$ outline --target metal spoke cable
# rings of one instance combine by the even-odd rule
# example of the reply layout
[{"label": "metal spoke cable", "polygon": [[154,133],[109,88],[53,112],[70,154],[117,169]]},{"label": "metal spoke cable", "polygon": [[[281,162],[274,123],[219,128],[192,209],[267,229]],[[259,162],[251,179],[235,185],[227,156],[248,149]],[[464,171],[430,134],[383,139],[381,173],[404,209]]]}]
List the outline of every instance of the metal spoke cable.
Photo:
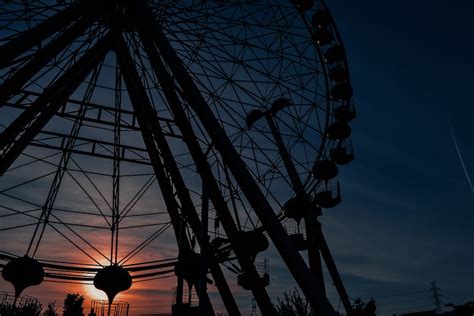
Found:
[{"label": "metal spoke cable", "polygon": [[[46,227],[59,190],[62,181],[68,165],[71,155],[71,151],[64,151],[49,192],[45,202],[43,206],[43,210],[26,252],[27,255],[29,253],[36,238],[36,243],[32,255],[34,257],[38,249]],[[75,140],[79,132],[87,107],[83,104],[80,112],[71,130],[71,135],[65,148],[74,148]],[[93,85],[89,84],[84,95],[84,103],[89,102],[94,89]],[[98,64],[92,75],[93,79],[93,82],[97,80],[100,72],[102,62]],[[43,226],[42,224],[41,230],[37,239],[36,235],[40,226],[41,221],[44,216]]]},{"label": "metal spoke cable", "polygon": [[170,222],[159,229],[146,239],[130,252],[121,259],[118,263],[124,265],[131,259],[139,253],[146,247],[163,233],[169,228],[172,226],[171,222]]}]

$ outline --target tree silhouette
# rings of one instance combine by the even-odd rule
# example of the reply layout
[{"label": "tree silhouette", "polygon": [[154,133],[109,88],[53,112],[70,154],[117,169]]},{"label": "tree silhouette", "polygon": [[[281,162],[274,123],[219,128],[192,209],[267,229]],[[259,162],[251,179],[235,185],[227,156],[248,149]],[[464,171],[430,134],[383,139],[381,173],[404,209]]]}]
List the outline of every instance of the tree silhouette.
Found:
[{"label": "tree silhouette", "polygon": [[376,316],[376,303],[374,299],[373,298],[368,302],[367,303],[363,302],[360,298],[357,298],[354,302],[352,310],[352,315],[355,316]]},{"label": "tree silhouette", "polygon": [[77,293],[73,294],[67,294],[66,298],[64,302],[63,316],[84,316],[83,309],[84,297]]},{"label": "tree silhouette", "polygon": [[305,316],[310,315],[310,308],[308,303],[305,298],[301,296],[297,289],[289,292],[285,292],[282,301],[278,297],[278,302],[275,306],[276,314],[282,316]]},{"label": "tree silhouette", "polygon": [[58,316],[59,314],[57,313],[56,306],[55,307],[56,302],[51,302],[53,303],[48,303],[47,309],[44,311],[43,316]]},{"label": "tree silhouette", "polygon": [[39,304],[36,302],[31,302],[33,303],[28,303],[22,306],[14,306],[11,304],[0,304],[0,315],[3,316],[3,315],[8,316],[39,316],[41,312],[42,308],[41,304]]}]

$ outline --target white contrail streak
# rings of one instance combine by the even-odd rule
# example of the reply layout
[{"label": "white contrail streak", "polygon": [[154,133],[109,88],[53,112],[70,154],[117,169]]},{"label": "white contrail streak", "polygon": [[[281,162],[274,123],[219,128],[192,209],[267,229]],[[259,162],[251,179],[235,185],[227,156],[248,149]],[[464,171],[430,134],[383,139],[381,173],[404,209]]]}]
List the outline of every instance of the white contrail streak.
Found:
[{"label": "white contrail streak", "polygon": [[452,126],[450,121],[449,124],[449,125],[451,133],[456,150],[463,169],[467,180],[471,190],[474,194],[474,188],[470,177],[466,167],[459,147],[457,142]]}]

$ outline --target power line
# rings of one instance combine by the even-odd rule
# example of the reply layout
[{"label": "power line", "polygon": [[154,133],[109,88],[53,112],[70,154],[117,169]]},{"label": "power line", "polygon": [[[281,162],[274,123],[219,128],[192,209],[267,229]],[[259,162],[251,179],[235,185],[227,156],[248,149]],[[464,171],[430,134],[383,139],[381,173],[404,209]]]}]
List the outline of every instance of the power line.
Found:
[{"label": "power line", "polygon": [[[420,290],[407,292],[395,294],[386,295],[378,296],[373,297],[376,298],[377,300],[384,299],[389,299],[391,298],[405,296],[410,295],[424,293],[428,293],[432,291],[428,290],[424,289],[426,290]],[[359,298],[366,299],[371,299],[372,297],[361,297]]]},{"label": "power line", "polygon": [[412,298],[403,300],[395,301],[384,302],[381,304],[377,303],[378,306],[385,306],[397,304],[403,304],[408,303],[417,302],[425,300],[431,299],[431,296],[423,296],[425,297]]},{"label": "power line", "polygon": [[427,307],[432,305],[432,303],[428,304],[418,305],[414,306],[401,308],[393,310],[392,310],[391,314],[395,314],[397,312],[403,311],[407,311],[423,307]]}]

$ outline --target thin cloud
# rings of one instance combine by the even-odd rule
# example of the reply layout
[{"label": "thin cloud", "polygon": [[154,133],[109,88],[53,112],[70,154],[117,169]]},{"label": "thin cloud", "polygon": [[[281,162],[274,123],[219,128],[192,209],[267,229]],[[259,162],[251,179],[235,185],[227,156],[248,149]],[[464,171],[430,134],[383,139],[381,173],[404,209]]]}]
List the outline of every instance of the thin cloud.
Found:
[{"label": "thin cloud", "polygon": [[466,167],[460,148],[457,142],[457,140],[453,130],[451,122],[449,122],[449,125],[451,134],[457,153],[459,159],[463,169],[465,175],[469,185],[471,192],[473,192],[474,194],[474,188],[469,174]]}]

